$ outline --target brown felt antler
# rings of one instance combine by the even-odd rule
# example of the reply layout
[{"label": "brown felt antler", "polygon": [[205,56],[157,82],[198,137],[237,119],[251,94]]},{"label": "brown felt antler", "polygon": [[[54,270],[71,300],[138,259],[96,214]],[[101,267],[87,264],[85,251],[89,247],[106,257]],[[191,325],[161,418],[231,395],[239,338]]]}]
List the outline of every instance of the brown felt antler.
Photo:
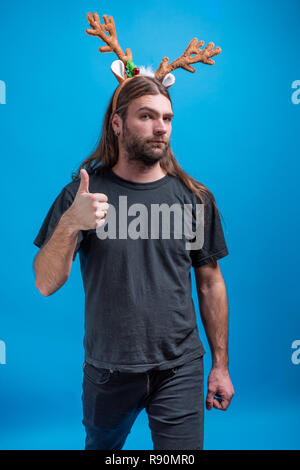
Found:
[{"label": "brown felt antler", "polygon": [[[172,62],[173,63],[168,64],[169,58],[164,56],[159,67],[155,73],[155,77],[161,81],[168,73],[178,68],[182,68],[194,74],[195,70],[190,64],[201,62],[210,65],[214,65],[215,62],[210,58],[218,55],[221,51],[220,47],[216,47],[213,51],[214,43],[210,42],[206,46],[203,50],[199,49],[204,45],[204,41],[199,41],[199,43],[197,38],[193,38],[184,52],[179,58]],[[191,54],[195,54],[193,58]]]},{"label": "brown felt antler", "polygon": [[[108,52],[114,52],[117,56],[124,64],[126,67],[127,61],[132,61],[132,55],[131,50],[127,47],[125,55],[118,42],[116,33],[115,24],[112,16],[103,15],[104,24],[101,24],[98,14],[96,12],[92,14],[87,12],[87,19],[92,29],[86,29],[86,33],[92,36],[97,36],[104,41],[107,45],[99,48],[99,51],[103,53]],[[108,33],[109,35],[105,34]]]}]

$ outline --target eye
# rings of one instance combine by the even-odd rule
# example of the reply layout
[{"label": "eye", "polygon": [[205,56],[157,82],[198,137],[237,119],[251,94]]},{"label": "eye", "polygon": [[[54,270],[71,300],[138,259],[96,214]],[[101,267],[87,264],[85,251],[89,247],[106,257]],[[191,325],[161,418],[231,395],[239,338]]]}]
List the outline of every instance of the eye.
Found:
[{"label": "eye", "polygon": [[149,117],[149,114],[144,114],[142,115],[141,116],[142,120],[144,117]]},{"label": "eye", "polygon": [[171,122],[172,118],[168,117],[166,117],[165,120],[169,120],[167,121]]}]

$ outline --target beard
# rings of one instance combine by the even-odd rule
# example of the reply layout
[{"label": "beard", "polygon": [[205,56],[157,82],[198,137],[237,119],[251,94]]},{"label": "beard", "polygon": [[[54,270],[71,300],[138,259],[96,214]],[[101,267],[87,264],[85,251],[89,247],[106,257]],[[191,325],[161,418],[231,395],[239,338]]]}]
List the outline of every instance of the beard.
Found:
[{"label": "beard", "polygon": [[129,130],[125,121],[123,128],[122,144],[127,154],[127,158],[128,162],[139,162],[142,166],[151,167],[161,160],[165,157],[169,149],[170,144],[162,137],[156,137],[157,141],[162,141],[164,142],[159,144],[152,142],[155,140],[155,136],[151,139],[146,139],[133,133]]}]

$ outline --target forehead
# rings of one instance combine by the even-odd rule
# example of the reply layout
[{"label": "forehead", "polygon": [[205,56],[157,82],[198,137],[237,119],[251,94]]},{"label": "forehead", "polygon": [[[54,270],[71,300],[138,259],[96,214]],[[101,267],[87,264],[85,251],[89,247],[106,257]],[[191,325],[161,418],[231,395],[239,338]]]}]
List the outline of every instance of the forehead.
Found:
[{"label": "forehead", "polygon": [[128,108],[128,114],[134,114],[138,112],[140,108],[146,107],[152,109],[160,114],[168,113],[172,113],[172,108],[170,100],[162,94],[156,95],[145,95],[135,99],[131,102]]}]

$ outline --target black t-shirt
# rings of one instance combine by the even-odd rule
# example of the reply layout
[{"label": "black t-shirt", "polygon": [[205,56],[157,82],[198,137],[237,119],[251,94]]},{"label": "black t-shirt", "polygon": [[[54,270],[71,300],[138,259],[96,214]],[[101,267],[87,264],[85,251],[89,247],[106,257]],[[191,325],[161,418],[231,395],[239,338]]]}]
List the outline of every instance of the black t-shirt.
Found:
[{"label": "black t-shirt", "polygon": [[[192,207],[193,224],[196,216],[196,204],[202,204],[198,197],[177,178],[168,174],[156,181],[147,183],[136,183],[121,178],[109,168],[101,167],[97,174],[90,175],[89,189],[90,193],[103,193],[107,195],[109,207],[106,225],[99,228],[79,232],[73,260],[78,250],[85,295],[85,334],[84,338],[85,360],[95,366],[129,372],[144,372],[151,369],[162,370],[175,367],[206,353],[199,336],[191,288],[191,266],[197,267],[226,256],[228,252],[219,215],[209,196],[205,196],[204,215],[204,243],[201,249],[187,249],[186,242],[194,240],[189,236],[178,236],[178,227],[174,225],[175,216],[169,216],[170,223],[166,233],[160,214],[158,230],[153,230],[153,207]],[[79,181],[72,181],[63,188],[51,207],[33,243],[41,248],[50,238],[61,216],[73,202],[79,186]],[[124,223],[130,235],[124,236]],[[115,230],[111,230],[111,221],[116,222]],[[127,221],[123,217],[127,206],[128,212]]]}]

